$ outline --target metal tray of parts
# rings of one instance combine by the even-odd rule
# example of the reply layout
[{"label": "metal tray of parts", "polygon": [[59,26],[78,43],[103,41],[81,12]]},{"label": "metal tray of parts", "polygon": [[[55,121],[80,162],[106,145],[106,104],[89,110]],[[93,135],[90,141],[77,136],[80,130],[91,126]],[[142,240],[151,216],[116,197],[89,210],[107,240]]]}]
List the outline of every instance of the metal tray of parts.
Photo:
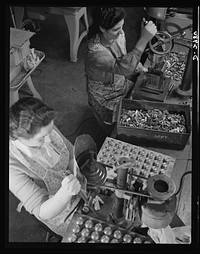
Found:
[{"label": "metal tray of parts", "polygon": [[118,243],[141,244],[154,244],[154,241],[150,237],[139,234],[135,232],[129,231],[125,229],[95,218],[82,214],[76,211],[69,225],[66,235],[66,242],[71,243]]},{"label": "metal tray of parts", "polygon": [[[121,157],[125,157],[129,159],[134,159],[135,161],[134,166],[129,168],[132,168],[132,172],[138,175],[144,176],[147,178],[158,174],[162,174],[166,175],[170,177],[175,164],[176,159],[173,157],[147,149],[119,140],[108,137],[107,136],[97,156],[98,161],[106,165],[112,166],[112,168],[106,166],[107,172],[107,178],[112,180],[117,177],[117,173],[115,171],[115,167]],[[146,181],[147,180],[141,179],[145,185]],[[134,180],[138,179],[134,176]]]},{"label": "metal tray of parts", "polygon": [[[136,100],[122,99],[119,110],[118,114],[117,129],[117,139],[134,144],[139,145],[154,147],[159,147],[180,150],[184,148],[189,138],[191,131],[190,109],[190,105],[170,104],[159,102],[148,101],[142,100]],[[121,122],[121,118],[123,114],[123,109],[130,110],[149,110],[158,109],[163,111],[167,109],[170,113],[174,113],[182,115],[185,117],[186,131],[185,133],[179,133],[160,130],[151,129],[151,130],[147,129],[129,126],[124,126]]]}]

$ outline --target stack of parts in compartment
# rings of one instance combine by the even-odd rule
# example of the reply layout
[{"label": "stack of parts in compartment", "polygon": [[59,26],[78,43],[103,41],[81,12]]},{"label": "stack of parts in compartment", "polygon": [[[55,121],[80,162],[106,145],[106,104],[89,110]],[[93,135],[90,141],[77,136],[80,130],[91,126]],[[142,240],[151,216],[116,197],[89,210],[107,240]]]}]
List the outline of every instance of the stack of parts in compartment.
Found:
[{"label": "stack of parts in compartment", "polygon": [[[147,178],[158,174],[162,174],[166,175],[170,178],[175,162],[175,158],[156,152],[118,140],[113,138],[107,137],[104,142],[97,156],[98,161],[113,167],[107,167],[107,179],[114,179],[117,175],[115,171],[115,167],[121,157],[126,157],[129,159],[134,159],[135,163],[129,169],[129,171],[131,178],[131,184],[133,184],[138,177],[134,176],[134,174],[143,176]],[[145,183],[147,181],[144,179],[141,180]],[[131,173],[133,174],[132,177]]]},{"label": "stack of parts in compartment", "polygon": [[95,218],[75,212],[68,229],[66,238],[68,243],[118,243],[141,244],[154,244],[154,241],[148,236],[146,236],[133,232],[127,230],[111,224],[105,222]]}]

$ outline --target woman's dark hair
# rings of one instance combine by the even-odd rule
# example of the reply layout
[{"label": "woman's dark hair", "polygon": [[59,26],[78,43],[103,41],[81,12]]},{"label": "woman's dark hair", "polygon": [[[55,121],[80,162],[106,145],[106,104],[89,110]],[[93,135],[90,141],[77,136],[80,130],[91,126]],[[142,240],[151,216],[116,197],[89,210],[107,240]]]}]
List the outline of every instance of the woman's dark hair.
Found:
[{"label": "woman's dark hair", "polygon": [[20,99],[10,107],[9,112],[9,135],[12,140],[15,140],[19,138],[17,137],[22,137],[28,139],[32,137],[37,133],[40,128],[48,125],[52,120],[56,118],[56,114],[57,112],[55,111],[44,103],[44,102],[39,99],[32,97],[25,97]]},{"label": "woman's dark hair", "polygon": [[125,18],[125,12],[123,8],[117,7],[98,7],[93,11],[92,20],[93,18],[93,22],[92,24],[89,28],[89,30],[87,38],[89,39],[96,35],[101,33],[99,26],[107,30],[111,29],[113,27],[123,19]]}]

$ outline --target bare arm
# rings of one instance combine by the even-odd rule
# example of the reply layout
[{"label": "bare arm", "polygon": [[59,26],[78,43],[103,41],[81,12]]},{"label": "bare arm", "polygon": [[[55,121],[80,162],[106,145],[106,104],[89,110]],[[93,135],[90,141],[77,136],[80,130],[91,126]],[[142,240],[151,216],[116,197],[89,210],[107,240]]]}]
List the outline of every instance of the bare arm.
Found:
[{"label": "bare arm", "polygon": [[61,212],[62,212],[68,202],[71,200],[72,196],[78,194],[78,193],[80,190],[80,184],[76,177],[71,174],[71,175],[65,177],[63,181],[62,180],[62,185],[60,189],[58,190],[56,194],[47,200],[41,205],[39,215],[42,219],[49,219],[57,215]]},{"label": "bare arm", "polygon": [[73,195],[77,195],[80,190],[80,184],[76,177],[72,175],[67,176],[63,179],[62,184],[60,188],[55,195],[49,198],[48,192],[42,180],[38,178],[28,169],[11,154],[10,156],[9,169],[9,188],[12,193],[22,202],[26,210],[30,213],[40,217],[44,219],[49,219],[59,214],[65,207],[71,199]]},{"label": "bare arm", "polygon": [[140,38],[136,44],[135,48],[136,48],[142,52],[144,51],[148,42],[153,38],[157,31],[157,29],[155,25],[152,21],[149,21],[146,26],[142,29],[141,33],[141,37]]}]

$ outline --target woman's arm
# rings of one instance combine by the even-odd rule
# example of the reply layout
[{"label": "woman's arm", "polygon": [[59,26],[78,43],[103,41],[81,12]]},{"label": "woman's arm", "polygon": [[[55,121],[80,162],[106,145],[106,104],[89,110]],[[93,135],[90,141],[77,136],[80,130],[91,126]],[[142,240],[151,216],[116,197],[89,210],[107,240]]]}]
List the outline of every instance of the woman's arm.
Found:
[{"label": "woman's arm", "polygon": [[68,176],[66,176],[62,182],[62,186],[61,187],[54,196],[53,196],[47,200],[41,205],[39,215],[42,219],[50,219],[55,216],[62,212],[68,202],[71,200],[72,196],[78,194],[78,193],[80,190],[81,186],[79,182],[75,176],[71,174]]},{"label": "woman's arm", "polygon": [[111,73],[119,74],[121,75],[128,76],[134,73],[135,69],[137,66],[140,60],[142,53],[139,49],[135,49],[130,52],[129,53],[118,58],[113,57],[112,54],[107,52],[106,50],[102,51],[101,50],[97,51],[89,51],[87,54],[86,60],[90,65],[95,67],[99,70]]},{"label": "woman's arm", "polygon": [[80,190],[80,184],[76,177],[72,175],[65,177],[60,188],[55,195],[49,198],[48,192],[42,180],[30,176],[27,168],[14,158],[10,158],[9,169],[9,188],[12,193],[22,202],[26,210],[30,213],[34,215],[43,219],[49,219],[59,214],[65,207],[70,200],[71,200],[72,196],[77,194]]},{"label": "woman's arm", "polygon": [[40,207],[49,197],[49,195],[46,187],[43,181],[39,179],[35,178],[38,176],[31,175],[31,173],[23,164],[19,162],[16,158],[10,157],[9,160],[10,160],[9,165],[9,189],[16,197],[18,199],[22,202],[25,208],[30,214],[35,214],[33,215],[38,216],[40,208]]},{"label": "woman's arm", "polygon": [[148,42],[150,41],[157,32],[157,29],[155,25],[152,21],[149,21],[146,26],[142,29],[141,33],[141,37],[140,38],[136,44],[135,48],[136,48],[142,52],[144,51],[146,47]]},{"label": "woman's arm", "polygon": [[148,23],[143,29],[141,33],[141,37],[140,38],[136,44],[135,48],[132,51],[125,55],[116,59],[111,53],[109,53],[105,50],[89,51],[86,58],[90,64],[96,67],[97,69],[108,72],[122,75],[127,76],[133,74],[140,60],[142,54],[147,44],[156,33],[157,31],[156,27],[152,21],[149,21]]}]

